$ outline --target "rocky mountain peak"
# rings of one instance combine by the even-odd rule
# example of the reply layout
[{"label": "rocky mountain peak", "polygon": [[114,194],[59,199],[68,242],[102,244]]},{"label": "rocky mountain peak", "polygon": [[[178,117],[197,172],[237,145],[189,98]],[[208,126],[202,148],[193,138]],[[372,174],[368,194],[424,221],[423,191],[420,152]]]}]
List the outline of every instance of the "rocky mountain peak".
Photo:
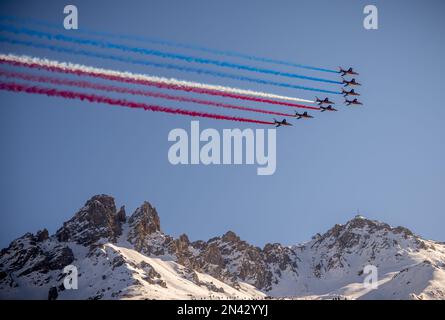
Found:
[{"label": "rocky mountain peak", "polygon": [[39,230],[36,235],[36,241],[38,242],[42,242],[48,239],[49,237],[49,233],[47,229],[45,227],[43,230]]},{"label": "rocky mountain peak", "polygon": [[170,236],[163,234],[160,228],[160,218],[155,208],[150,203],[145,201],[140,207],[138,207],[128,220],[129,228],[128,241],[134,245],[136,249],[147,254],[154,254],[161,255],[166,253],[167,249],[171,247],[173,240]]},{"label": "rocky mountain peak", "polygon": [[360,215],[356,215],[353,219],[349,220],[345,225],[345,228],[350,230],[353,229],[360,229],[369,228],[369,231],[372,231],[384,229],[391,229],[391,228],[388,224],[366,218],[366,217]]},{"label": "rocky mountain peak", "polygon": [[373,234],[377,232],[389,233],[402,235],[406,240],[410,237],[417,238],[417,237],[412,231],[407,228],[399,226],[397,227],[391,227],[389,224],[374,220],[371,220],[359,215],[356,216],[345,224],[345,229],[351,231],[355,230],[356,231],[365,231],[368,233]]},{"label": "rocky mountain peak", "polygon": [[359,258],[355,260],[358,269],[363,268],[364,264],[371,263],[377,264],[381,263],[380,258],[387,262],[391,258],[396,264],[398,257],[403,255],[412,250],[427,249],[427,244],[418,237],[413,234],[409,229],[402,227],[392,227],[388,224],[374,220],[368,219],[362,216],[357,216],[343,224],[337,224],[325,233],[312,238],[312,241],[303,247],[312,251],[311,255],[319,257],[313,261],[314,275],[320,278],[329,274],[344,273],[348,264],[349,256],[354,255]]},{"label": "rocky mountain peak", "polygon": [[129,219],[129,223],[131,227],[144,235],[154,233],[158,231],[161,231],[160,226],[160,219],[158,214],[156,210],[149,202],[145,201],[140,207],[136,209]]},{"label": "rocky mountain peak", "polygon": [[322,235],[317,234],[313,239],[318,242],[322,242],[329,238],[332,240],[338,240],[353,239],[357,240],[362,237],[368,238],[372,235],[379,234],[381,237],[390,233],[395,234],[402,234],[406,238],[410,236],[415,236],[409,229],[402,227],[396,227],[394,228],[385,223],[374,220],[368,219],[360,215],[358,215],[344,224],[337,224]]},{"label": "rocky mountain peak", "polygon": [[117,213],[117,220],[120,222],[125,223],[126,221],[126,215],[125,206],[121,206],[121,207]]},{"label": "rocky mountain peak", "polygon": [[117,237],[121,234],[122,221],[125,220],[125,212],[123,208],[117,213],[114,198],[110,196],[101,194],[103,195],[96,195],[89,199],[81,209],[71,219],[64,223],[62,227],[56,232],[56,236],[59,241],[73,241],[85,245],[90,245],[102,238],[105,238],[111,241],[115,241]]},{"label": "rocky mountain peak", "polygon": [[226,242],[233,243],[235,243],[241,241],[240,237],[236,235],[233,231],[228,231],[222,236],[222,240]]}]

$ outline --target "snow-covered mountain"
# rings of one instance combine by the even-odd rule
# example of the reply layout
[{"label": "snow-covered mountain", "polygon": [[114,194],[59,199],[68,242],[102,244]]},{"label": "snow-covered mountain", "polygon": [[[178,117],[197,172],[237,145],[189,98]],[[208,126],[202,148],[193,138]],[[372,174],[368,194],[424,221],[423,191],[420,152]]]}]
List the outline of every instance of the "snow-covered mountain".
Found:
[{"label": "snow-covered mountain", "polygon": [[[176,239],[162,232],[160,226],[160,220],[155,208],[146,202],[127,218],[124,207],[117,209],[113,198],[106,195],[97,195],[88,200],[82,208],[53,235],[49,235],[47,230],[26,234],[12,242],[8,248],[2,249],[0,256],[0,298],[65,299],[258,299],[270,297],[280,297],[296,299],[445,299],[445,243],[421,239],[404,227],[393,228],[387,224],[357,216],[343,225],[336,225],[322,235],[318,234],[304,244],[287,247],[277,243],[268,244],[261,248],[249,244],[230,231],[222,236],[205,241],[191,242],[185,234]],[[66,274],[62,271],[66,265],[74,265],[78,271],[78,290],[66,290],[63,283]],[[376,266],[378,273],[378,288],[374,289],[364,286],[364,268],[367,264]]]}]

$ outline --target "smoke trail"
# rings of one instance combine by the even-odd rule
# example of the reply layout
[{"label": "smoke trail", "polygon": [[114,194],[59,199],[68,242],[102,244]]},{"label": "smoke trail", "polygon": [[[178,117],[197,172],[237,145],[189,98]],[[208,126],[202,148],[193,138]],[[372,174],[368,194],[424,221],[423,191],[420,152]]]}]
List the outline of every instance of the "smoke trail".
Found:
[{"label": "smoke trail", "polygon": [[[221,50],[203,47],[201,46],[181,43],[179,42],[169,41],[153,38],[131,35],[118,35],[110,33],[90,30],[83,28],[75,31],[78,33],[97,36],[113,38],[123,40],[127,40],[136,41],[144,43],[151,43],[176,48],[181,48],[209,53],[217,55],[246,59],[246,60],[262,62],[299,68],[310,70],[332,73],[338,73],[338,70],[316,67],[275,59],[255,56],[231,51]],[[22,24],[42,26],[48,28],[59,30],[61,26],[49,23],[41,20],[29,19],[7,16],[0,16],[0,20],[3,20],[22,23]]]},{"label": "smoke trail", "polygon": [[166,63],[159,63],[150,61],[134,59],[129,57],[124,57],[88,51],[84,50],[67,48],[22,40],[0,37],[0,42],[4,42],[12,44],[29,46],[34,48],[47,49],[59,52],[98,58],[133,64],[164,68],[209,75],[217,77],[226,78],[242,81],[246,81],[256,83],[276,86],[294,89],[298,89],[331,94],[341,94],[341,92],[308,87],[273,81],[242,76],[221,72],[189,67]]},{"label": "smoke trail", "polygon": [[219,120],[224,120],[260,124],[273,125],[273,122],[259,120],[246,118],[235,117],[216,114],[192,111],[176,108],[172,108],[142,103],[134,102],[122,99],[115,99],[105,96],[92,94],[88,94],[65,90],[61,90],[50,88],[26,85],[10,82],[0,82],[0,90],[3,90],[17,92],[22,92],[45,95],[55,97],[60,97],[68,99],[79,99],[77,100],[99,103],[103,103],[111,105],[143,109],[147,111],[162,112],[173,114],[185,115],[195,117],[201,117]]},{"label": "smoke trail", "polygon": [[38,31],[26,28],[20,28],[4,25],[0,25],[0,30],[16,34],[25,34],[29,36],[37,37],[42,39],[55,40],[77,44],[109,49],[115,49],[127,52],[135,53],[144,55],[155,56],[163,58],[174,59],[183,61],[209,65],[214,65],[220,67],[242,70],[285,77],[335,84],[342,84],[341,81],[327,79],[307,76],[291,73],[245,65],[223,61],[197,57],[167,52],[151,49],[132,47],[116,43],[91,39],[85,39],[57,34],[53,34],[48,32]]},{"label": "smoke trail", "polygon": [[[57,61],[24,56],[8,55],[0,54],[0,63],[23,67],[34,68],[40,69],[52,72],[58,72],[77,75],[79,76],[84,75],[102,79],[157,87],[163,89],[169,89],[210,95],[227,97],[237,99],[292,107],[319,110],[319,108],[310,106],[252,96],[247,94],[270,97],[269,94],[226,87],[209,85],[185,81],[157,77],[140,74],[135,74],[128,72],[122,72],[68,63],[61,63]],[[270,95],[277,98],[282,96]],[[288,100],[293,98],[286,97]]]},{"label": "smoke trail", "polygon": [[288,117],[292,117],[294,115],[285,113],[252,108],[234,105],[199,99],[171,95],[162,93],[140,90],[119,87],[99,84],[85,81],[75,81],[71,80],[25,74],[0,70],[0,76],[21,79],[27,81],[49,83],[59,85],[74,86],[86,89],[102,90],[103,91],[146,96],[171,100],[182,102],[189,102],[199,104],[231,109],[276,115]]}]

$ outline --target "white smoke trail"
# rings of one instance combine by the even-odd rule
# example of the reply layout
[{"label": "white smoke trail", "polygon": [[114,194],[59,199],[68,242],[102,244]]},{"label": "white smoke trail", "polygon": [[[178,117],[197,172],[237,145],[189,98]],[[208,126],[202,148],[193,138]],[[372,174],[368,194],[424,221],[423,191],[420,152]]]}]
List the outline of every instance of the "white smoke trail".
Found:
[{"label": "white smoke trail", "polygon": [[125,71],[124,72],[93,67],[77,64],[61,62],[54,60],[44,59],[36,57],[32,57],[24,55],[20,56],[12,54],[0,54],[0,59],[7,61],[33,65],[38,65],[51,68],[58,68],[66,70],[100,74],[108,76],[123,78],[129,78],[137,80],[155,82],[168,85],[172,85],[180,87],[192,87],[200,89],[209,90],[235,94],[273,99],[292,101],[310,103],[314,103],[316,101],[273,94],[264,92],[248,90],[223,86],[206,84],[169,78],[145,75],[146,74],[137,74]]}]

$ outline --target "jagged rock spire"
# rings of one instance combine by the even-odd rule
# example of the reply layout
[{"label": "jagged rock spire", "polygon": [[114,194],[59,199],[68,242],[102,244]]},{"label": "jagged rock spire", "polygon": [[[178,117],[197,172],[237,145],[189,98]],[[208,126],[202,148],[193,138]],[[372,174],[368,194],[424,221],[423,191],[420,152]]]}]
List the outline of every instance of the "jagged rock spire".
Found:
[{"label": "jagged rock spire", "polygon": [[102,238],[105,238],[114,242],[121,233],[121,225],[124,220],[125,222],[125,211],[122,207],[118,213],[116,209],[114,198],[109,195],[94,195],[71,219],[64,223],[62,228],[57,231],[56,235],[59,241],[74,241],[79,244],[90,245]]}]

